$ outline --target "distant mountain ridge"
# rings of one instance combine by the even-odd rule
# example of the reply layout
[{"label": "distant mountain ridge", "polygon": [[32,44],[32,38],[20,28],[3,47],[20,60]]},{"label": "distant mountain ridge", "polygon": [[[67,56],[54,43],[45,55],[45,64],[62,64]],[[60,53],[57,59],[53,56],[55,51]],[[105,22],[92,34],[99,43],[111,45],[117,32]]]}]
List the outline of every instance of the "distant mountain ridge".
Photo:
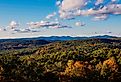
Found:
[{"label": "distant mountain ridge", "polygon": [[119,38],[115,36],[104,35],[100,36],[102,35],[98,36],[94,36],[88,37],[79,37],[65,36],[56,36],[44,37],[30,38],[27,39],[31,39],[41,40],[54,41],[60,41],[73,40],[78,40],[91,39],[98,39],[96,38],[100,39],[104,39],[115,38]]},{"label": "distant mountain ridge", "polygon": [[35,38],[38,39],[49,40],[53,41],[54,40],[66,41],[67,40],[77,40],[90,39],[97,39],[97,38],[101,39],[105,39],[114,38],[118,38],[115,36],[104,35],[102,36],[98,36],[84,37],[78,37],[64,36],[56,36],[44,37]]},{"label": "distant mountain ridge", "polygon": [[28,38],[24,38],[10,39],[0,39],[0,41],[4,40],[2,41],[7,40],[40,40],[53,41],[60,41],[73,40],[77,40],[90,39],[96,39],[96,38],[100,39],[104,39],[115,38],[119,38],[115,36],[105,35],[98,35],[100,36],[95,36],[85,37],[81,37],[77,36],[79,37],[66,36],[53,36],[43,37],[45,36],[39,37]]},{"label": "distant mountain ridge", "polygon": [[112,39],[112,38],[116,39],[117,38],[118,40],[118,37],[105,35],[103,36],[99,36],[85,37],[78,37],[64,36],[56,36],[44,37],[30,38],[26,38],[12,39],[0,39],[0,50],[5,50],[14,49],[18,49],[27,48],[40,46],[54,42],[58,41],[62,41],[77,40],[86,40],[90,39],[88,40],[93,39],[104,39],[105,41],[109,41],[105,39]]}]

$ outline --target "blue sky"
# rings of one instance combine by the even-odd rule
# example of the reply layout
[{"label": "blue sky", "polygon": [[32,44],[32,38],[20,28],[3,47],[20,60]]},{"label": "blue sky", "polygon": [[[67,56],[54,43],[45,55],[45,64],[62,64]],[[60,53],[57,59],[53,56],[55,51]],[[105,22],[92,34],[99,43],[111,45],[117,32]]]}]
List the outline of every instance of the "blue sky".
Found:
[{"label": "blue sky", "polygon": [[[1,31],[0,34],[0,38],[9,38],[26,37],[30,37],[47,36],[82,36],[88,36],[104,34],[115,35],[121,36],[121,15],[110,15],[109,19],[97,21],[93,21],[91,16],[77,16],[76,19],[73,20],[59,19],[64,25],[70,26],[73,28],[65,28],[53,29],[41,28],[40,27],[39,32],[32,33],[34,32],[24,33],[12,33],[14,32],[9,30],[11,29],[9,29],[6,31]],[[11,21],[16,21],[20,23],[20,28],[26,28],[28,27],[26,23],[31,22],[35,22],[43,20],[49,21],[53,21],[53,19],[46,19],[45,17],[49,14],[54,13],[52,12],[57,12],[59,11],[59,7],[56,4],[56,0],[0,0],[0,28],[2,28],[2,29],[7,27]],[[85,23],[85,25],[83,26],[75,26],[75,23],[78,21],[80,21]],[[55,17],[59,18],[59,16],[57,14]]]},{"label": "blue sky", "polygon": [[1,18],[0,23],[0,24],[4,25],[8,24],[11,20],[14,20],[22,22],[22,23],[32,21],[37,21],[44,18],[45,16],[52,12],[56,10],[55,4],[55,0],[0,0],[0,11],[1,9],[0,16],[0,20]]}]

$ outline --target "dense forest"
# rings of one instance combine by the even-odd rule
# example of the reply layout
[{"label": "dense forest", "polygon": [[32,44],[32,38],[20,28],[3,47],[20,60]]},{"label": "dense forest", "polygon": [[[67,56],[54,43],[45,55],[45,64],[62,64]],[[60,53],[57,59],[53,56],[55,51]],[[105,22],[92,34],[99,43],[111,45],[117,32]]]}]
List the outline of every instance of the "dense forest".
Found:
[{"label": "dense forest", "polygon": [[39,46],[40,47],[27,47],[20,49],[14,49],[0,50],[0,81],[12,81],[19,82],[24,81],[31,82],[29,81],[42,82],[113,82],[115,81],[120,82],[121,80],[121,39],[115,38],[117,39],[96,39],[78,40],[62,41],[58,41]]},{"label": "dense forest", "polygon": [[0,50],[6,50],[17,49],[28,48],[37,47],[42,45],[47,44],[53,41],[41,40],[27,39],[3,39],[1,40],[0,41]]}]

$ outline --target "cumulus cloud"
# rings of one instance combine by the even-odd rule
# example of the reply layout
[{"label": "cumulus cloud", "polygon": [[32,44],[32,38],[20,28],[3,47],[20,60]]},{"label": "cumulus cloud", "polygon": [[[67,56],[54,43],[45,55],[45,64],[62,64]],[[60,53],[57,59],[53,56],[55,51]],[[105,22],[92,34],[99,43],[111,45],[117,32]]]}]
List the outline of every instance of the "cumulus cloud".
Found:
[{"label": "cumulus cloud", "polygon": [[14,29],[18,27],[19,27],[19,23],[15,21],[11,21],[8,27],[12,28],[10,29]]},{"label": "cumulus cloud", "polygon": [[6,29],[5,28],[1,26],[0,29],[0,31],[6,31]]},{"label": "cumulus cloud", "polygon": [[56,4],[58,6],[62,5],[61,4],[61,1],[57,1]]},{"label": "cumulus cloud", "polygon": [[62,11],[69,11],[73,9],[73,10],[76,9],[81,9],[79,8],[85,6],[85,4],[87,0],[63,0],[60,8]]},{"label": "cumulus cloud", "polygon": [[77,22],[76,21],[75,26],[80,27],[81,26],[85,26],[86,24],[81,22]]},{"label": "cumulus cloud", "polygon": [[42,21],[38,22],[31,22],[26,24],[28,24],[30,28],[39,28],[52,26],[56,26],[60,23],[56,21],[56,22],[51,21],[53,22],[51,22],[45,21]]},{"label": "cumulus cloud", "polygon": [[46,16],[46,19],[50,19],[53,18],[56,14],[56,12],[53,12],[53,13]]},{"label": "cumulus cloud", "polygon": [[60,28],[71,28],[71,26],[65,25],[62,23],[61,24],[57,18],[52,21],[43,21],[43,20],[39,22],[31,22],[26,24],[28,24],[30,29],[34,29],[43,28],[51,28],[55,29]]},{"label": "cumulus cloud", "polygon": [[30,29],[14,29],[15,32],[22,33],[27,33],[31,31]]},{"label": "cumulus cloud", "polygon": [[34,30],[27,28],[23,29],[15,29],[13,30],[14,34],[17,33],[30,33],[41,32],[38,30]]},{"label": "cumulus cloud", "polygon": [[95,21],[101,20],[105,20],[109,17],[105,14],[101,15],[103,14],[96,16],[92,19]]},{"label": "cumulus cloud", "polygon": [[60,25],[52,26],[47,27],[50,28],[55,29],[64,28],[72,28],[72,27],[67,25],[63,25],[59,24]]},{"label": "cumulus cloud", "polygon": [[97,0],[95,4],[96,5],[98,5],[104,2],[104,0]]},{"label": "cumulus cloud", "polygon": [[1,31],[3,31],[1,27],[0,30]]},{"label": "cumulus cloud", "polygon": [[61,5],[59,7],[59,12],[58,10],[60,17],[61,18],[65,19],[72,18],[78,16],[91,16],[95,18],[93,19],[98,19],[99,21],[99,19],[103,20],[108,18],[106,17],[109,17],[111,15],[121,15],[121,7],[120,0],[95,0],[97,1],[93,0],[59,0],[61,1]]}]

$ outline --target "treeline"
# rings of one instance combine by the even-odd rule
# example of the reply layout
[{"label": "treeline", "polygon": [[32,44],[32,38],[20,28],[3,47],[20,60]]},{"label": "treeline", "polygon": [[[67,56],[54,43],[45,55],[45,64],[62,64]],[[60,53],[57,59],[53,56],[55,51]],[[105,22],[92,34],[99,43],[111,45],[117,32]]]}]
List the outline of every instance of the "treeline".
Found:
[{"label": "treeline", "polygon": [[49,43],[52,41],[41,40],[37,40],[31,39],[33,40],[25,39],[6,39],[8,40],[4,39],[2,40],[0,40],[0,50],[8,50],[17,49],[30,48],[32,47],[44,45]]},{"label": "treeline", "polygon": [[15,50],[1,51],[0,54],[0,80],[3,81],[31,81],[50,82],[98,82],[112,82],[116,81],[120,82],[121,78],[121,42],[120,40],[104,39],[88,39],[90,40],[76,41],[66,41],[51,43],[44,46],[42,46],[38,48],[28,48],[19,50]]}]

